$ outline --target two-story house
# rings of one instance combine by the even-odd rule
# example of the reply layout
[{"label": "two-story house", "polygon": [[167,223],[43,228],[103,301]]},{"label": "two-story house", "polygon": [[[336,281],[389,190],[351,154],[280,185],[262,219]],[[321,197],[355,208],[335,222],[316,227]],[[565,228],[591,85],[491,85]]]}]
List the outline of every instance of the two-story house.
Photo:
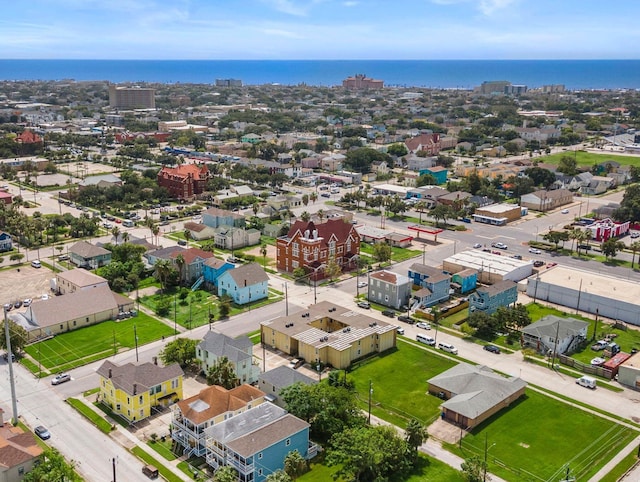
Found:
[{"label": "two-story house", "polygon": [[209,227],[214,228],[221,226],[228,226],[240,228],[245,227],[246,223],[244,216],[232,211],[212,207],[202,213],[202,224]]},{"label": "two-story house", "polygon": [[411,280],[406,276],[385,270],[381,270],[370,274],[368,285],[368,300],[386,306],[398,309],[408,304],[411,293]]},{"label": "two-story house", "polygon": [[583,321],[572,318],[562,318],[552,315],[547,315],[538,321],[521,329],[522,334],[521,341],[523,347],[531,347],[540,353],[547,354],[553,353],[562,354],[573,351],[587,338],[588,322]]},{"label": "two-story house", "polygon": [[111,261],[111,252],[101,247],[96,246],[86,241],[79,241],[72,246],[69,250],[70,261],[77,266],[82,267],[87,267],[93,269],[109,264]]},{"label": "two-story house", "polygon": [[[181,280],[186,283],[190,283],[200,278],[203,274],[203,266],[205,261],[210,258],[214,257],[214,253],[197,248],[189,248],[182,251],[175,251],[170,254],[169,258],[172,262],[175,268],[179,271]],[[178,260],[181,256],[182,261]]]},{"label": "two-story house", "polygon": [[205,283],[217,289],[218,285],[218,279],[224,272],[235,268],[235,264],[220,259],[215,257],[212,257],[205,260],[203,266],[203,275]]},{"label": "two-story house", "polygon": [[222,357],[226,357],[232,365],[235,374],[238,380],[242,383],[253,383],[258,380],[259,371],[259,367],[253,364],[253,344],[247,336],[241,336],[237,338],[232,338],[214,331],[208,331],[196,349],[196,357],[199,362],[201,370],[206,374],[211,367]]},{"label": "two-story house", "polygon": [[241,305],[268,298],[268,285],[269,277],[262,267],[257,263],[249,263],[224,272],[218,277],[218,295],[222,296],[226,295],[230,296],[235,304]]},{"label": "two-story house", "polygon": [[246,383],[230,390],[217,385],[210,386],[201,390],[198,394],[177,403],[173,405],[172,418],[173,429],[171,433],[172,439],[182,446],[186,455],[204,456],[206,452],[206,440],[204,432],[207,428],[224,421],[264,402],[265,394],[256,388]]},{"label": "two-story house", "polygon": [[536,191],[531,193],[522,195],[520,201],[520,205],[534,211],[546,212],[567,204],[573,202],[573,193],[567,189],[557,189],[552,191],[542,190]]},{"label": "two-story house", "polygon": [[517,285],[514,281],[508,280],[503,280],[491,285],[478,288],[475,293],[470,294],[469,299],[469,312],[482,311],[488,314],[492,314],[501,306],[508,306],[517,302]]},{"label": "two-story house", "polygon": [[0,231],[0,252],[10,251],[13,249],[12,238],[10,234],[3,231]]},{"label": "two-story house", "polygon": [[305,459],[311,459],[317,452],[317,447],[309,441],[309,424],[270,402],[266,402],[206,429],[206,461],[215,470],[222,466],[230,465],[237,470],[239,480],[245,482],[263,482],[269,474],[284,468],[284,460],[289,453],[295,450]]},{"label": "two-story house", "polygon": [[408,275],[413,285],[413,291],[412,295],[417,306],[428,307],[432,306],[440,302],[448,300],[450,296],[451,280],[451,276],[436,268],[419,263],[413,263],[408,270]]},{"label": "two-story house", "polygon": [[122,416],[130,422],[140,421],[150,416],[153,407],[161,406],[166,407],[182,398],[183,394],[183,378],[184,374],[178,363],[163,367],[150,363],[145,363],[137,365],[130,363],[120,366],[107,360],[98,368],[97,372],[100,377],[99,392],[100,400],[107,404],[115,413]]},{"label": "two-story house", "polygon": [[312,385],[318,383],[318,381],[288,366],[282,365],[260,374],[258,382],[258,386],[265,394],[265,400],[286,409],[286,405],[280,395],[284,389],[296,383],[301,383],[307,385]]},{"label": "two-story house", "polygon": [[297,220],[291,227],[286,235],[277,239],[276,253],[278,270],[292,273],[297,268],[304,268],[306,272],[310,274],[310,278],[316,280],[326,278],[325,269],[329,261],[333,260],[344,270],[355,268],[360,249],[360,237],[353,225],[345,222],[341,219],[329,219],[325,222],[317,224],[312,221]]}]

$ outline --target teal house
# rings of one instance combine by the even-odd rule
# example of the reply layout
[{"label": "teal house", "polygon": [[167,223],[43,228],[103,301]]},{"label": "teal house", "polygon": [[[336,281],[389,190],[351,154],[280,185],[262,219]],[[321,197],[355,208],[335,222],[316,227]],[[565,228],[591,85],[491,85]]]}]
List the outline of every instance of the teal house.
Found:
[{"label": "teal house", "polygon": [[241,305],[267,298],[268,296],[268,276],[262,267],[256,263],[250,263],[224,272],[218,278],[218,295],[222,297],[226,295],[230,296],[235,304]]},{"label": "teal house", "polygon": [[464,294],[468,293],[476,289],[477,283],[477,278],[478,272],[474,269],[466,269],[452,275],[451,280],[451,287],[458,291],[459,293]]},{"label": "teal house", "polygon": [[518,294],[517,291],[517,285],[514,281],[508,280],[503,280],[492,285],[480,288],[469,296],[469,312],[482,311],[490,315],[497,311],[500,306],[507,306],[516,303]]},{"label": "teal house", "polygon": [[423,175],[428,174],[434,177],[437,185],[441,185],[447,183],[448,170],[441,166],[434,166],[434,167],[422,169],[419,171],[419,175]]}]

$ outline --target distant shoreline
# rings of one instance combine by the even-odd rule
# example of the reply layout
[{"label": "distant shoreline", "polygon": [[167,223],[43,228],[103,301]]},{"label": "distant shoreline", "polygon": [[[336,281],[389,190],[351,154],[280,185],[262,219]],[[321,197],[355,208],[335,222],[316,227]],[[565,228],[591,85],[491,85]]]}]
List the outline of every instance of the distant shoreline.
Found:
[{"label": "distant shoreline", "polygon": [[360,73],[384,81],[386,86],[445,89],[472,89],[485,81],[504,80],[533,89],[552,84],[562,84],[569,90],[595,90],[640,89],[640,60],[71,60],[20,60],[0,59],[0,80],[8,81],[33,80],[53,81],[60,80],[125,82],[213,84],[217,78],[241,80],[244,85],[280,84],[284,85],[339,86],[344,78]]}]

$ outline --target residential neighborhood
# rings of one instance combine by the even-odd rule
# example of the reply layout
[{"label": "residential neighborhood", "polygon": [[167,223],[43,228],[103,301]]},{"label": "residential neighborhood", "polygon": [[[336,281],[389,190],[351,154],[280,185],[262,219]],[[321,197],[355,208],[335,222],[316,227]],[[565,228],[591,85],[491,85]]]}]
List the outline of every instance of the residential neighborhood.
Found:
[{"label": "residential neighborhood", "polygon": [[[617,480],[623,473],[636,474],[640,415],[634,409],[640,382],[640,274],[640,215],[636,91],[581,91],[488,80],[472,89],[447,90],[390,86],[384,80],[357,73],[333,87],[248,85],[232,79],[204,85],[118,85],[102,82],[0,83],[0,288],[8,336],[2,336],[0,369],[7,384],[0,384],[0,480],[18,481],[55,451],[81,480],[143,480],[156,474],[167,480],[562,480]],[[24,103],[22,91],[49,102]],[[364,460],[380,460],[376,467],[362,466]],[[572,110],[588,101],[589,112]]]}]

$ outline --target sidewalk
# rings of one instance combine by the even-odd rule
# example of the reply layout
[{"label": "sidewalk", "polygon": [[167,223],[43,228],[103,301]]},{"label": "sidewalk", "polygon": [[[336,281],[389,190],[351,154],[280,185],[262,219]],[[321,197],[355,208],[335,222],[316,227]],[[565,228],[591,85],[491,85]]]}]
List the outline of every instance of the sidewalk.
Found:
[{"label": "sidewalk", "polygon": [[[598,482],[607,474],[623,459],[629,454],[637,450],[640,443],[640,436],[638,436],[629,444],[625,447],[603,467],[587,482]],[[640,467],[636,467],[636,469],[627,474],[626,478],[630,481],[634,481],[639,480],[640,474]],[[633,477],[632,474],[636,474]]]},{"label": "sidewalk", "polygon": [[129,451],[135,446],[137,446],[164,466],[168,470],[169,470],[177,477],[184,481],[192,480],[186,474],[177,468],[177,464],[182,460],[177,458],[175,461],[168,461],[160,454],[152,449],[145,443],[139,439],[127,429],[108,419],[103,412],[96,408],[93,404],[88,402],[84,396],[78,398],[84,405],[101,417],[106,419],[117,428],[108,435],[124,448]]}]

